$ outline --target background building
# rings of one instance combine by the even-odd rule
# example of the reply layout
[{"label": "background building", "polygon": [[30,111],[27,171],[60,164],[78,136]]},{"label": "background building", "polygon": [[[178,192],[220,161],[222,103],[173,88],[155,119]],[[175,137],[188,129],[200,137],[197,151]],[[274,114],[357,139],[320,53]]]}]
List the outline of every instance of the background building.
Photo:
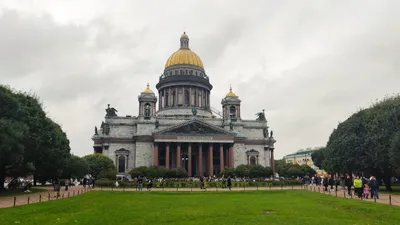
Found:
[{"label": "background building", "polygon": [[319,175],[324,175],[327,173],[323,170],[322,170],[316,166],[314,164],[312,160],[311,154],[315,151],[320,149],[323,147],[317,147],[315,148],[310,148],[298,150],[297,152],[284,156],[283,158],[286,163],[302,165],[307,165],[314,169],[317,173]]},{"label": "background building", "polygon": [[164,70],[156,86],[158,96],[153,92],[148,83],[146,88],[138,97],[139,111],[137,116],[117,116],[117,110],[108,105],[105,118],[101,125],[100,129],[95,128],[95,133],[92,138],[94,142],[94,153],[104,154],[114,161],[119,174],[126,174],[133,168],[141,166],[163,166],[167,168],[185,168],[190,176],[198,176],[219,174],[226,167],[234,167],[241,164],[269,166],[274,170],[274,141],[273,132],[268,131],[267,121],[263,110],[257,113],[257,117],[251,121],[242,118],[241,100],[230,88],[228,93],[221,100],[221,111],[211,107],[210,102],[211,91],[213,88],[200,57],[189,48],[189,37],[184,32],[180,39],[180,48],[170,56],[166,62]]}]

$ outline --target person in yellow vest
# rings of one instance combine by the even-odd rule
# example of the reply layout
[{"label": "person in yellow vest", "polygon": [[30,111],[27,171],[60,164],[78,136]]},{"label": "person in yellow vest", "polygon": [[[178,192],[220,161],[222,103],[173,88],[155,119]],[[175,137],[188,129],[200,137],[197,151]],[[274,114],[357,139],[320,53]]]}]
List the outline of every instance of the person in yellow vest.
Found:
[{"label": "person in yellow vest", "polygon": [[362,181],[359,176],[356,176],[353,182],[354,189],[355,193],[357,193],[358,198],[362,199],[360,198],[362,198],[363,190],[363,186]]}]

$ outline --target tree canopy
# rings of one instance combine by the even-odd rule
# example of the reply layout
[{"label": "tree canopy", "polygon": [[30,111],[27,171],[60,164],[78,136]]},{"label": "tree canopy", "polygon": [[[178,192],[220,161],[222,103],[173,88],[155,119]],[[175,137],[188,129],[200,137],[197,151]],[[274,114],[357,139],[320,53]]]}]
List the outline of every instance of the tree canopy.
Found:
[{"label": "tree canopy", "polygon": [[275,162],[276,170],[279,175],[279,176],[291,178],[296,177],[302,177],[306,175],[311,176],[312,176],[316,175],[316,171],[309,166],[307,165],[303,165],[287,163],[286,164],[285,160],[276,160]]},{"label": "tree canopy", "polygon": [[400,167],[399,157],[400,153],[400,139],[399,135],[400,129],[400,96],[387,97],[383,100],[374,104],[369,108],[361,110],[353,114],[346,120],[338,125],[330,135],[326,148],[322,151],[324,157],[322,165],[325,170],[336,172],[372,174],[379,178],[383,179],[388,190],[391,190],[390,183],[390,178],[394,175],[394,171]]},{"label": "tree canopy", "polygon": [[87,155],[82,158],[87,162],[89,169],[89,173],[97,179],[105,178],[111,180],[117,179],[116,178],[116,176],[117,172],[112,160],[108,158],[108,157],[101,154],[90,154],[92,155]]},{"label": "tree canopy", "polygon": [[4,180],[6,176],[15,177],[29,175],[31,172],[34,176],[34,180],[39,179],[44,181],[61,175],[62,170],[70,153],[69,140],[59,125],[46,116],[38,97],[32,94],[13,91],[8,87],[0,85],[0,122],[0,159],[0,190],[4,188]]}]

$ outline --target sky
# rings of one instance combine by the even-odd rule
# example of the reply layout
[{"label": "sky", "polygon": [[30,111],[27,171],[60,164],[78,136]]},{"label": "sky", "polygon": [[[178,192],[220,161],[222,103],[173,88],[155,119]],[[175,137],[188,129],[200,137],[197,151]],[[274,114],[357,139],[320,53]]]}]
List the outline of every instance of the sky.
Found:
[{"label": "sky", "polygon": [[185,31],[190,36],[190,48],[201,57],[213,88],[211,95],[211,105],[219,110],[221,100],[229,91],[229,83],[242,101],[241,112],[243,119],[256,119],[255,114],[265,108],[269,128],[274,131],[276,158],[309,147],[324,146],[334,128],[359,109],[368,107],[375,101],[400,92],[400,1],[346,0],[271,1],[267,0],[242,1],[238,0],[158,1],[113,1],[101,0],[38,1],[0,0],[0,82],[16,89],[35,93],[40,97],[48,115],[62,126],[71,142],[71,152],[80,156],[92,153],[94,126],[99,126],[104,119],[106,106],[109,102],[122,116],[138,114],[138,96],[149,82],[153,91],[168,57],[179,48],[179,37]]}]

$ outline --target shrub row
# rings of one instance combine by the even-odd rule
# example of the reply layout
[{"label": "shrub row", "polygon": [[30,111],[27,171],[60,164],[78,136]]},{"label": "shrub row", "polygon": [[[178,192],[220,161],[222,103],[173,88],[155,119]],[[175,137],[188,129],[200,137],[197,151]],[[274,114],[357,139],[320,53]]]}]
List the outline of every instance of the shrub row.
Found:
[{"label": "shrub row", "polygon": [[[237,181],[232,182],[232,187],[268,187],[285,186],[300,185],[303,183],[298,180],[287,180],[283,181],[278,181],[256,182],[251,181],[247,182],[235,182]],[[200,181],[166,181],[164,182],[153,182],[153,187],[156,188],[191,188],[191,187],[195,188],[200,187]],[[96,182],[96,187],[115,187],[115,182],[113,181],[105,180],[101,179]],[[137,188],[137,181],[123,181],[118,183],[120,188]],[[207,187],[223,187],[223,183],[220,181],[212,181],[210,182],[206,182]],[[144,186],[146,186],[148,182],[143,182]]]}]

